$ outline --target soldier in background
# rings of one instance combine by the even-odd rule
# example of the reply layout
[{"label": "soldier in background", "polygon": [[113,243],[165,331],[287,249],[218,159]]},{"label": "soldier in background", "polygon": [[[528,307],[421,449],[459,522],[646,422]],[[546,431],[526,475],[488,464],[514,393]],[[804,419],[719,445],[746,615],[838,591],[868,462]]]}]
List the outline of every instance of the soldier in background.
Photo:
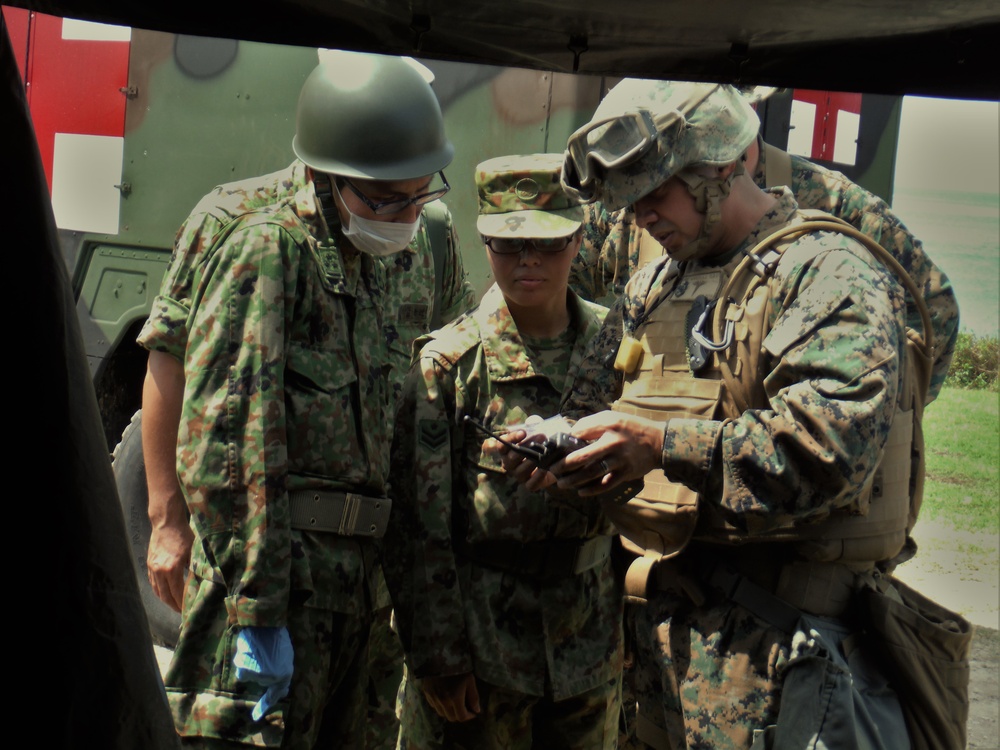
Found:
[{"label": "soldier in background", "polygon": [[611,568],[612,528],[595,501],[563,507],[545,493],[530,493],[503,472],[497,457],[483,453],[481,436],[467,418],[495,431],[558,414],[558,407],[606,310],[578,299],[567,287],[569,268],[580,241],[581,210],[567,199],[559,185],[560,154],[498,157],[478,165],[476,176],[481,208],[478,223],[496,282],[473,312],[416,343],[419,353],[404,385],[392,447],[394,509],[386,544],[394,553],[386,560],[386,573],[407,661],[407,678],[401,700],[400,748],[612,748],[617,734],[622,646],[622,592]]},{"label": "soldier in background", "polygon": [[[445,136],[440,109],[425,79],[402,59],[353,54],[319,66],[302,87],[294,148],[300,160],[283,172],[223,188],[207,196],[180,233],[174,263],[139,342],[152,351],[144,394],[146,461],[159,468],[150,474],[150,578],[160,598],[177,607],[189,556],[193,574],[187,584],[182,634],[166,679],[180,734],[240,742],[284,737],[284,747],[310,746],[320,739],[341,747],[362,746],[369,689],[366,659],[372,600],[379,575],[374,540],[384,529],[391,391],[386,375],[395,365],[387,343],[404,335],[394,325],[455,314],[472,300],[452,232],[448,260],[438,263],[432,255],[421,207],[448,191],[441,171],[454,153]],[[306,531],[298,517],[304,489],[321,500],[321,519],[344,507],[347,489],[372,514],[374,532],[331,525],[324,531]],[[203,685],[201,661],[225,663],[235,650],[270,645],[295,662],[279,664],[278,672],[233,679],[230,669]],[[388,273],[406,271],[409,283],[388,284],[384,258],[409,257]],[[186,505],[178,503],[172,466],[174,447]],[[447,303],[429,303],[440,270]],[[371,141],[396,125],[391,147]],[[223,406],[231,389],[245,393],[235,404]],[[280,699],[290,671],[290,702]],[[430,286],[422,305],[411,296]],[[197,546],[186,529],[189,510]],[[221,454],[245,456],[233,464]],[[223,492],[233,500],[219,507]]]}]

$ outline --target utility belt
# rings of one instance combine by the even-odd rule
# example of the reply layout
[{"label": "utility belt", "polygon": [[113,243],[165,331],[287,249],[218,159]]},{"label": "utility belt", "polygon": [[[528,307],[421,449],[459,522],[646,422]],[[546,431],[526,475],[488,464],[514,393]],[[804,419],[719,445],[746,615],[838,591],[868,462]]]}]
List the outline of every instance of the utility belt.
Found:
[{"label": "utility belt", "polygon": [[705,545],[689,548],[680,560],[666,560],[654,566],[649,581],[652,590],[680,590],[698,604],[703,603],[713,592],[739,604],[780,629],[790,633],[802,613],[828,617],[839,617],[849,610],[855,600],[860,575],[871,572],[873,566],[866,564],[852,566],[841,563],[819,562],[796,559],[777,545],[763,544],[761,549],[731,550]]},{"label": "utility belt", "polygon": [[524,543],[507,540],[488,540],[471,543],[464,540],[456,545],[456,550],[461,557],[485,566],[546,582],[551,582],[577,575],[601,565],[611,556],[612,536],[600,536],[589,539],[556,539]]},{"label": "utility belt", "polygon": [[329,533],[345,536],[380,538],[385,534],[388,523],[392,502],[388,497],[371,497],[351,492],[318,490],[297,490],[289,493],[290,523],[292,529]]}]

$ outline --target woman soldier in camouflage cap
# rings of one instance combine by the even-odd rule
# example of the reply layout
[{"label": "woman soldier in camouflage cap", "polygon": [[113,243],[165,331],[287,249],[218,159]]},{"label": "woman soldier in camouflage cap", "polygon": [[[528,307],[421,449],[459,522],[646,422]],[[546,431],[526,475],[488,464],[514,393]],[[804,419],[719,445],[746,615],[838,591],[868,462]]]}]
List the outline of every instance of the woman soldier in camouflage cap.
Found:
[{"label": "woman soldier in camouflage cap", "polygon": [[557,504],[549,494],[530,491],[504,472],[497,455],[484,454],[478,424],[499,433],[558,414],[559,405],[606,310],[581,300],[566,286],[570,265],[580,243],[581,210],[559,188],[561,157],[553,154],[499,157],[480,164],[476,174],[480,203],[479,226],[496,282],[476,310],[416,343],[419,355],[404,385],[391,454],[396,477],[400,478],[386,547],[395,553],[385,566],[409,670],[402,698],[400,748],[424,748],[445,745],[470,748],[613,747],[617,733],[622,652],[621,595],[609,562],[612,528],[593,502],[573,508]]}]

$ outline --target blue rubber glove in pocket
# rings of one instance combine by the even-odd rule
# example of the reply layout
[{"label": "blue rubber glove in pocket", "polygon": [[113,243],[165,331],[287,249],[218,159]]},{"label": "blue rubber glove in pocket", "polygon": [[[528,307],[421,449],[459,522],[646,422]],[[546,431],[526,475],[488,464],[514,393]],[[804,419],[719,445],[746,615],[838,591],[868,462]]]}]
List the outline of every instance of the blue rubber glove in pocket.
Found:
[{"label": "blue rubber glove in pocket", "polygon": [[238,635],[234,660],[237,681],[254,682],[267,688],[264,695],[253,708],[252,717],[254,721],[258,721],[269,712],[276,703],[288,694],[293,670],[293,649],[287,627],[263,627],[251,626],[243,629]]}]

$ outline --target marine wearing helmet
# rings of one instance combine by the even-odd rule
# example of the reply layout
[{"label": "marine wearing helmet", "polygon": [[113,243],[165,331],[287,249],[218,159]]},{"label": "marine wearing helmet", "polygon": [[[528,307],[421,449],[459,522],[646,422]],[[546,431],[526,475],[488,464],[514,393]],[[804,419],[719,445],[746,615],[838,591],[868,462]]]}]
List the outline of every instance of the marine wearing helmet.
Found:
[{"label": "marine wearing helmet", "polygon": [[[862,577],[890,569],[907,536],[909,481],[891,488],[876,477],[884,454],[908,477],[912,412],[903,412],[903,363],[907,360],[900,284],[864,247],[833,223],[821,231],[811,228],[788,189],[760,190],[742,168],[744,154],[757,137],[758,119],[740,91],[720,84],[626,80],[610,91],[590,122],[569,138],[562,177],[566,193],[616,209],[631,205],[636,220],[665,250],[633,277],[589,350],[562,413],[577,420],[571,435],[589,443],[553,465],[540,485],[556,482],[560,490],[591,498],[638,479],[645,485],[632,500],[604,506],[632,557],[625,592],[647,606],[636,608],[634,687],[639,699],[638,739],[654,747],[750,748],[768,746],[785,732],[831,747],[854,746],[861,736],[874,747],[909,747],[899,703],[874,666],[855,653],[847,666],[845,639],[852,635],[854,597]],[[844,702],[832,701],[814,713],[817,676],[800,666],[821,652],[831,656],[823,674],[838,674]],[[521,477],[520,458],[508,450],[504,468]],[[816,646],[805,659],[804,643]]]}]

